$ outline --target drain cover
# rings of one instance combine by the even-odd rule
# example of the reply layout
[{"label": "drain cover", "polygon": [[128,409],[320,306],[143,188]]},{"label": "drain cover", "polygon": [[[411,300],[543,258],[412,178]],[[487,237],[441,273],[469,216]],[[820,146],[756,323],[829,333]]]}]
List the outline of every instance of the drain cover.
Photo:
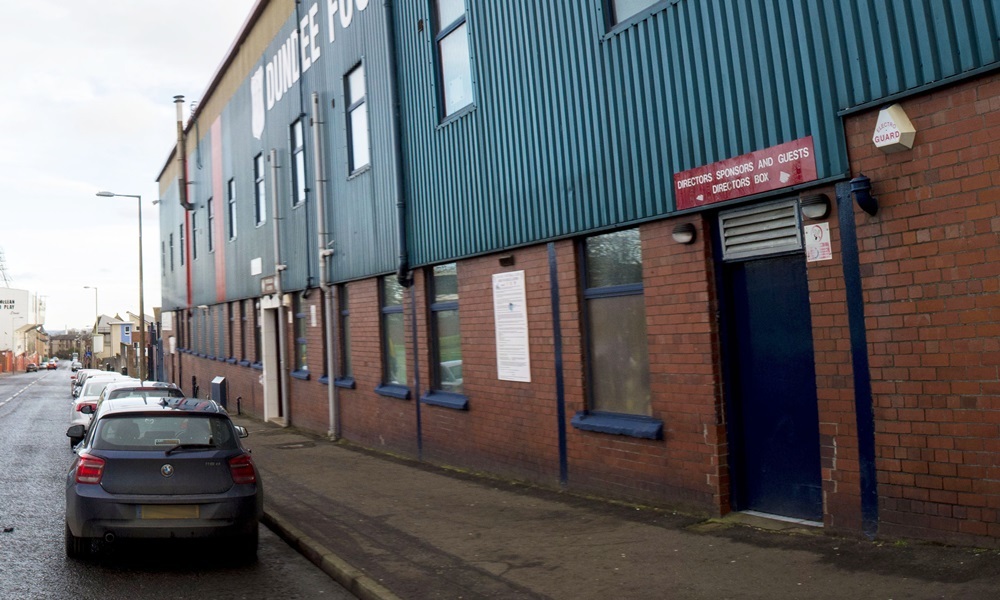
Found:
[{"label": "drain cover", "polygon": [[300,442],[298,443],[294,443],[286,444],[279,446],[278,445],[278,449],[288,450],[289,449],[298,449],[312,447],[316,445],[311,442]]}]

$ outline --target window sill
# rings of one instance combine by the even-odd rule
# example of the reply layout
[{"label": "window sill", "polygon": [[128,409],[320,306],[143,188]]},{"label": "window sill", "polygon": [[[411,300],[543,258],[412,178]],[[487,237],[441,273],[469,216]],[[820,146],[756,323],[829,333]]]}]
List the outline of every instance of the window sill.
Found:
[{"label": "window sill", "polygon": [[352,377],[344,377],[335,379],[334,384],[336,387],[348,389],[355,389],[356,385],[355,379]]},{"label": "window sill", "polygon": [[390,397],[405,400],[409,400],[411,395],[408,387],[396,384],[382,384],[375,389],[376,393],[382,396]]},{"label": "window sill", "polygon": [[441,391],[430,391],[421,396],[421,402],[425,404],[458,410],[468,410],[468,398],[464,395]]},{"label": "window sill", "polygon": [[369,163],[349,173],[347,180],[350,181],[359,177],[368,172],[372,169],[371,164]]},{"label": "window sill", "polygon": [[615,37],[622,32],[639,23],[646,20],[655,14],[670,6],[677,4],[680,0],[660,0],[660,1],[615,24],[608,29],[603,38],[605,40]]},{"label": "window sill", "polygon": [[229,364],[235,364],[238,362],[236,358],[235,357],[231,357],[225,360]]},{"label": "window sill", "polygon": [[451,124],[462,119],[464,117],[475,110],[477,106],[475,102],[471,102],[470,104],[445,117],[442,118],[437,127],[439,129],[446,127]]},{"label": "window sill", "polygon": [[297,370],[290,373],[293,378],[306,381],[310,380],[310,372],[306,370]]},{"label": "window sill", "polygon": [[571,423],[573,427],[581,430],[639,438],[657,440],[662,439],[663,421],[647,417],[609,413],[593,413],[586,411],[580,411],[572,418]]},{"label": "window sill", "polygon": [[263,370],[263,368],[262,363],[253,363],[250,365],[252,369],[257,370]]},{"label": "window sill", "polygon": [[238,362],[239,366],[246,367],[247,367],[251,366],[251,362],[248,360],[241,360]]}]

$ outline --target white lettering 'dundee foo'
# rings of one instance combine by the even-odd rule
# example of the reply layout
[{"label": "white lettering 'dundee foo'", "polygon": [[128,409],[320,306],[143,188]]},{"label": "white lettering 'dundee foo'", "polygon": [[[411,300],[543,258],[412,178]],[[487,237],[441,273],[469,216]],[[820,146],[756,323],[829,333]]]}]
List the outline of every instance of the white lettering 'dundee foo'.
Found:
[{"label": "white lettering 'dundee foo'", "polygon": [[[313,3],[305,12],[300,21],[274,54],[252,73],[250,83],[252,132],[255,138],[260,139],[264,130],[265,116],[285,95],[306,71],[319,60],[323,50],[318,43],[321,33],[320,3]],[[338,20],[340,28],[347,29],[352,23],[356,13],[360,13],[368,7],[370,0],[326,0],[328,33],[329,43],[334,43]]]}]

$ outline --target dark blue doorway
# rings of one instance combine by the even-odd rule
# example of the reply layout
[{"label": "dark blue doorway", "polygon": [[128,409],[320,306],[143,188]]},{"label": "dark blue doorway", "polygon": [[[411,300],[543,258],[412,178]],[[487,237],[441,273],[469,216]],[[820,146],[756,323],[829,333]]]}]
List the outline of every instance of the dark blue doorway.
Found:
[{"label": "dark blue doorway", "polygon": [[734,503],[736,508],[808,520],[822,521],[822,502],[818,412],[810,309],[804,255],[799,253],[724,264],[725,306],[729,308],[724,330],[728,332],[727,351],[731,440],[734,445],[731,466],[734,470]]}]

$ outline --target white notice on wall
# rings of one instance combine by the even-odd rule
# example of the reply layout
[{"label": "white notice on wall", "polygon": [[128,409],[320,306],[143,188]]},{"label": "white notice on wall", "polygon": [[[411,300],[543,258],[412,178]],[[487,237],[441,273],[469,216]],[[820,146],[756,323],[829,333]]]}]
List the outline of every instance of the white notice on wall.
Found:
[{"label": "white notice on wall", "polygon": [[498,379],[508,381],[531,382],[526,301],[524,271],[495,273],[492,279],[494,308]]},{"label": "white notice on wall", "polygon": [[805,241],[807,262],[823,261],[832,259],[832,245],[830,239],[829,222],[825,222],[817,224],[804,226],[804,235]]}]

